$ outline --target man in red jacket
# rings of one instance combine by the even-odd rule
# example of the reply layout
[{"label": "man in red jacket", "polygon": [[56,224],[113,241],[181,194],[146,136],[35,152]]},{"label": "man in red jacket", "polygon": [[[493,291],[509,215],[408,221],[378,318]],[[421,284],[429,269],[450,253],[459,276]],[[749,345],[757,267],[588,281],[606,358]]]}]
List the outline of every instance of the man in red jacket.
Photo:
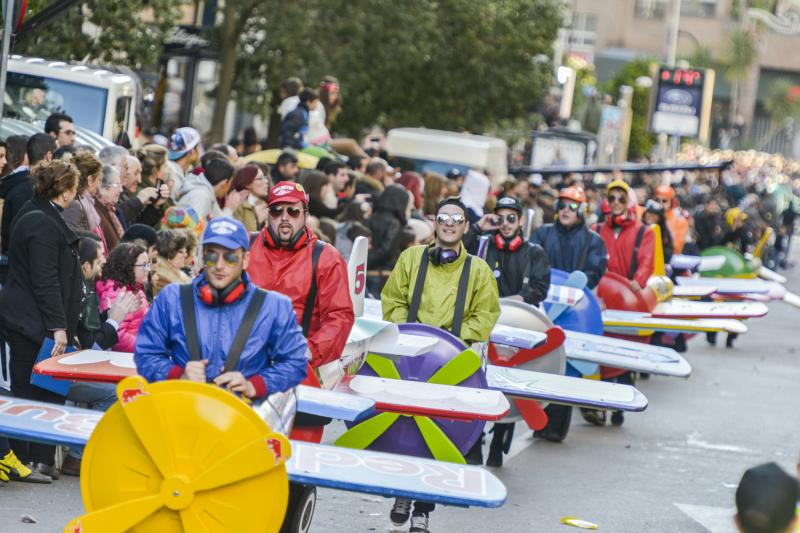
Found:
[{"label": "man in red jacket", "polygon": [[310,364],[314,368],[338,359],[341,355],[354,321],[354,314],[349,291],[347,267],[345,261],[333,246],[322,242],[305,226],[308,215],[308,197],[301,184],[284,181],[277,184],[271,189],[268,199],[269,215],[267,224],[255,239],[250,252],[250,262],[247,272],[253,282],[263,288],[281,293],[291,298],[299,322],[307,339],[312,357]]},{"label": "man in red jacket", "polygon": [[[635,206],[630,200],[630,186],[624,181],[618,178],[608,185],[606,198],[611,212],[599,232],[608,252],[608,271],[618,274],[630,280],[630,287],[635,293],[645,287],[654,270],[654,236],[650,229],[637,220]],[[634,373],[607,367],[601,367],[603,379],[630,385],[634,384]],[[597,425],[605,425],[605,412],[586,409],[582,411],[584,418]],[[618,426],[623,425],[624,419],[622,411],[615,411],[611,418],[612,424]]]}]

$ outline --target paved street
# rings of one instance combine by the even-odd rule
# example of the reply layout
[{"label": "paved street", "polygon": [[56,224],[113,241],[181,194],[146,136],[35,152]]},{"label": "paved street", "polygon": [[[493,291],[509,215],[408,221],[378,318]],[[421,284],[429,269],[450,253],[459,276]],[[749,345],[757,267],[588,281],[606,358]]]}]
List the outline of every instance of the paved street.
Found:
[{"label": "paved street", "polygon": [[[518,427],[515,445],[505,467],[497,472],[508,488],[509,498],[504,508],[490,510],[439,509],[430,517],[433,532],[530,532],[571,531],[558,523],[562,516],[572,515],[598,524],[604,532],[721,532],[732,531],[729,518],[735,487],[745,467],[772,460],[791,470],[800,455],[800,404],[797,393],[800,382],[800,351],[797,346],[800,311],[781,303],[771,303],[769,317],[749,322],[752,332],[739,338],[734,350],[707,347],[704,337],[692,339],[688,356],[695,370],[690,380],[655,378],[638,383],[651,402],[645,413],[628,415],[623,428],[594,428],[575,416],[568,440],[559,445],[530,440],[530,432]],[[76,478],[63,478],[49,487],[14,483],[0,487],[0,500],[4,512],[0,532],[60,531],[66,521],[82,511]],[[321,491],[313,532],[393,531],[388,522],[389,500],[332,491]],[[800,293],[800,271],[790,272],[789,289]],[[21,515],[32,515],[39,524],[21,524]]]}]

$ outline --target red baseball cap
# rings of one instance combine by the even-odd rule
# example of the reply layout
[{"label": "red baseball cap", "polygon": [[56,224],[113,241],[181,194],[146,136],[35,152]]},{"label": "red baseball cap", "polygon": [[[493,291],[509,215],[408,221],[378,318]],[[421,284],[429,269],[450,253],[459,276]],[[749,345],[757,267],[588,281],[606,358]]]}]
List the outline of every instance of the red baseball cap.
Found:
[{"label": "red baseball cap", "polygon": [[280,203],[291,203],[302,202],[304,206],[308,206],[308,197],[302,185],[298,183],[289,181],[281,181],[274,186],[270,191],[268,198],[268,207]]}]

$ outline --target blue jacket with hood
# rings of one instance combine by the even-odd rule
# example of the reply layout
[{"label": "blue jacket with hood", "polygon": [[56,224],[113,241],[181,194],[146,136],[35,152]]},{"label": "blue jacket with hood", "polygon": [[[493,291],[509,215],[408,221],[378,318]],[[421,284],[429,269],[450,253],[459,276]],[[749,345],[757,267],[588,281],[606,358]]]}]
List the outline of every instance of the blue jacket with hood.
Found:
[{"label": "blue jacket with hood", "polygon": [[[299,384],[306,377],[307,357],[307,346],[289,298],[274,292],[268,292],[236,367],[255,387],[257,399],[269,393],[285,391]],[[138,373],[150,382],[181,378],[189,357],[180,298],[180,284],[170,284],[161,290],[144,319],[137,336],[134,357]],[[194,301],[201,354],[203,359],[207,359],[206,376],[209,381],[223,372],[225,359],[251,299],[258,288],[243,274],[247,286],[245,295],[234,303],[220,306],[208,306],[195,296]],[[202,274],[192,282],[195,288],[205,280]]]}]

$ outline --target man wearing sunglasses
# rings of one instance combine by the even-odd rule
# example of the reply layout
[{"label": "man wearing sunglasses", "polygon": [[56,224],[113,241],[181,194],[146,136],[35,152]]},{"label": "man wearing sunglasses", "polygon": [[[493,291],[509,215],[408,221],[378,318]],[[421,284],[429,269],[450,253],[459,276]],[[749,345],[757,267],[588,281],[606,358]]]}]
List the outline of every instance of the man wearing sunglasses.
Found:
[{"label": "man wearing sunglasses", "polygon": [[61,113],[53,113],[46,119],[44,128],[46,133],[53,137],[59,147],[74,144],[76,133],[72,117]]},{"label": "man wearing sunglasses", "polygon": [[[533,234],[531,241],[543,247],[551,267],[570,273],[579,270],[587,275],[587,287],[594,290],[607,268],[608,256],[604,242],[598,234],[588,228],[585,222],[587,199],[584,190],[575,186],[560,189],[556,205],[557,217],[555,222],[541,226]],[[572,415],[572,406],[550,404],[545,408],[548,418],[548,425],[536,432],[533,436],[553,442],[562,442],[568,434]],[[568,365],[568,374],[572,373]]]},{"label": "man wearing sunglasses", "polygon": [[341,355],[355,319],[350,296],[346,263],[334,247],[319,240],[306,225],[308,217],[308,196],[300,183],[283,181],[271,188],[267,203],[269,208],[267,224],[254,240],[248,272],[255,284],[265,289],[278,292],[290,297],[311,353],[311,366],[315,368],[338,359]]},{"label": "man wearing sunglasses", "polygon": [[[599,231],[609,253],[608,271],[630,279],[629,288],[636,293],[646,286],[648,280],[653,273],[654,265],[655,242],[653,232],[635,217],[635,211],[629,203],[629,185],[620,178],[609,183],[606,193],[606,198],[611,212]],[[634,376],[632,372],[601,366],[601,373],[604,380],[630,385],[634,385]],[[583,410],[583,415],[586,420],[597,425],[605,425],[605,411]],[[622,411],[614,411],[611,418],[612,425],[619,426],[623,424],[624,418]]]},{"label": "man wearing sunglasses", "polygon": [[[522,234],[523,219],[521,202],[516,197],[503,197],[498,201],[493,214],[484,215],[475,225],[475,231],[469,234],[481,233],[490,235],[485,259],[493,272],[500,296],[537,306],[546,297],[550,282],[550,267],[542,247],[526,240]],[[513,435],[514,423],[496,423],[492,430],[493,435],[486,464],[497,467],[502,466],[504,452],[508,453]],[[474,464],[483,464],[480,441],[467,454]],[[477,248],[477,239],[468,239],[467,248]]]},{"label": "man wearing sunglasses", "polygon": [[[467,209],[458,197],[449,197],[439,202],[435,224],[436,241],[432,246],[421,245],[408,248],[402,252],[381,293],[381,300],[384,320],[396,323],[419,322],[448,330],[468,344],[487,341],[500,313],[498,291],[491,269],[482,259],[469,255],[461,240],[468,230]],[[410,533],[428,533],[428,516],[435,506],[427,502],[416,502],[412,514],[410,500],[398,497],[390,515],[392,522],[401,527],[411,517]]]},{"label": "man wearing sunglasses", "polygon": [[[263,291],[251,282],[245,271],[249,261],[250,238],[244,226],[238,221],[229,217],[218,217],[210,222],[203,235],[202,243],[203,273],[188,285],[170,284],[161,290],[143,321],[137,337],[134,356],[138,372],[149,381],[180,379],[216,384],[250,399],[259,400],[274,392],[284,391],[297,385],[306,376],[307,348],[289,299],[276,293]],[[234,340],[241,328],[249,328],[243,344]]]}]

